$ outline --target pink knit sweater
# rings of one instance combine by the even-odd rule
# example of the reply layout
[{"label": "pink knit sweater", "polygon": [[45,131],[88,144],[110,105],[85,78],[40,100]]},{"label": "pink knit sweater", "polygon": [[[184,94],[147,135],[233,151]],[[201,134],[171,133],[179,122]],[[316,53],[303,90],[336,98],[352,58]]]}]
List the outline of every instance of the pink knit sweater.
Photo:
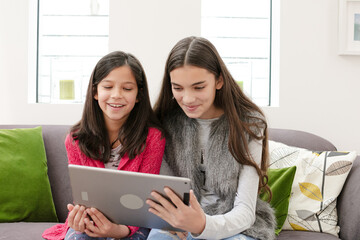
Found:
[{"label": "pink knit sweater", "polygon": [[[118,170],[123,170],[128,171],[150,173],[155,174],[159,174],[163,155],[165,146],[165,139],[161,137],[161,132],[154,128],[149,128],[148,135],[146,141],[146,147],[143,152],[135,157],[134,159],[130,160],[127,154],[124,155],[119,164]],[[69,134],[65,140],[65,146],[67,151],[68,159],[69,164],[72,164],[88,166],[104,168],[105,167],[103,162],[89,158],[84,154],[81,151],[78,145],[78,141],[73,142],[71,135]],[[68,229],[67,220],[66,220],[65,224],[58,224],[44,231],[42,237],[49,240],[60,240],[64,239]],[[130,230],[130,236],[134,234],[139,228],[132,226],[128,226]]]}]

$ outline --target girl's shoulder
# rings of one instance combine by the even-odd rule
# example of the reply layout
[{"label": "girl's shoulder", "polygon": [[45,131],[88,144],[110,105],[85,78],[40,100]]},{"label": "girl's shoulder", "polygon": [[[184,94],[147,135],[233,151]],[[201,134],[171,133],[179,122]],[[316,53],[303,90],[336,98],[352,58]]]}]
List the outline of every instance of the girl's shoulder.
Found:
[{"label": "girl's shoulder", "polygon": [[154,127],[149,127],[146,142],[146,148],[149,148],[153,150],[156,148],[161,149],[163,149],[166,141],[164,136],[162,132],[158,129]]},{"label": "girl's shoulder", "polygon": [[73,137],[71,132],[67,134],[65,140],[65,144],[68,144],[74,142]]},{"label": "girl's shoulder", "polygon": [[153,127],[149,127],[148,130],[148,134],[147,138],[149,139],[150,138],[161,138],[163,134],[162,135],[162,131],[157,128]]},{"label": "girl's shoulder", "polygon": [[78,145],[78,140],[75,140],[73,136],[73,132],[69,132],[71,133],[68,133],[65,139],[65,145],[67,148],[70,147],[77,147]]}]

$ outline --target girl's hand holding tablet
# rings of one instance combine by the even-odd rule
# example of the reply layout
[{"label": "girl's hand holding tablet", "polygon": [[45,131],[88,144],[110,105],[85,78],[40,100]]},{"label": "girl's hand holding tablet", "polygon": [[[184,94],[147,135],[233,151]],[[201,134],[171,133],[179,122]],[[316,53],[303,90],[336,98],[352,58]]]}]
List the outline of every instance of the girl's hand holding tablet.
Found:
[{"label": "girl's hand holding tablet", "polygon": [[164,188],[164,191],[172,202],[172,203],[158,193],[154,191],[150,194],[153,198],[161,204],[159,204],[149,199],[145,202],[150,205],[149,212],[150,212],[158,216],[167,222],[174,227],[182,229],[185,231],[190,232],[196,234],[200,234],[204,229],[206,220],[205,215],[203,211],[192,190],[190,190],[190,197],[189,206],[185,205],[181,199],[169,188]]}]

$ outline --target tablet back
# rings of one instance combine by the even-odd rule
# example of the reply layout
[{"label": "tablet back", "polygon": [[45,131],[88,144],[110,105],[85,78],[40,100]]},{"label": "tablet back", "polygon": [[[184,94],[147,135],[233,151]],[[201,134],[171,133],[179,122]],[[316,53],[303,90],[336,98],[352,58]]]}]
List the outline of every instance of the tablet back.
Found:
[{"label": "tablet back", "polygon": [[183,201],[187,206],[189,201],[190,179],[178,177],[116,170],[75,165],[69,165],[69,172],[74,204],[83,205],[87,207],[94,207],[101,211],[109,220],[116,223],[126,225],[160,229],[169,230],[179,230],[172,227],[166,222],[152,213],[148,212],[149,206],[145,203],[146,199],[151,198],[150,192],[154,190],[165,196],[166,196],[163,190],[165,186],[170,187]]}]

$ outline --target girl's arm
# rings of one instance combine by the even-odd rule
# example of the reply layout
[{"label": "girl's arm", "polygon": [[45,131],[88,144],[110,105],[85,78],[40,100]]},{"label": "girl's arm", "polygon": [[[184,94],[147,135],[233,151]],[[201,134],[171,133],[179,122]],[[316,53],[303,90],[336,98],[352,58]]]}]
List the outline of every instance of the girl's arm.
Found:
[{"label": "girl's arm", "polygon": [[[199,235],[198,235],[192,237],[202,239],[213,238],[220,239],[229,237],[244,231],[251,227],[255,221],[256,202],[258,197],[258,192],[259,176],[254,168],[246,165],[242,170],[239,179],[239,181],[233,209],[227,213],[222,215],[216,215],[212,216],[206,215],[206,223],[204,231]],[[250,153],[257,164],[260,165],[262,153],[262,142],[253,140],[249,144]]]}]

